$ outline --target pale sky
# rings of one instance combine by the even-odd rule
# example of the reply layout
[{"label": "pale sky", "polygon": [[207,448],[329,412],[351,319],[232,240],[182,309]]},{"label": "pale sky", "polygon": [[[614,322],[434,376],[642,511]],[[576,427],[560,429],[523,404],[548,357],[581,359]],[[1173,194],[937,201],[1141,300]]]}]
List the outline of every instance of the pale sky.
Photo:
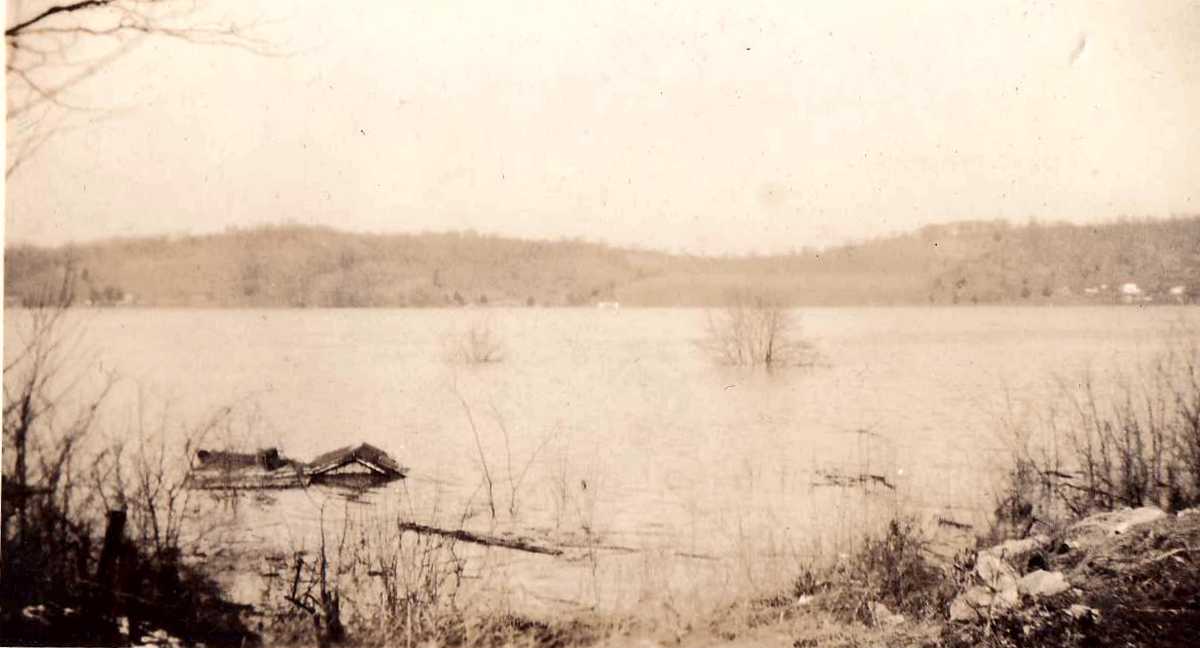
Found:
[{"label": "pale sky", "polygon": [[95,109],[67,116],[71,127],[48,142],[8,180],[7,240],[55,244],[116,236],[219,231],[231,226],[292,222],[378,232],[467,229],[526,237],[581,237],[624,245],[713,253],[772,252],[874,236],[949,220],[991,218],[1087,221],[1200,212],[1200,2],[697,2],[555,2],[305,1],[213,4],[213,15],[270,22],[258,30],[287,55],[266,57],[236,49],[150,38],[65,96],[71,104]]}]

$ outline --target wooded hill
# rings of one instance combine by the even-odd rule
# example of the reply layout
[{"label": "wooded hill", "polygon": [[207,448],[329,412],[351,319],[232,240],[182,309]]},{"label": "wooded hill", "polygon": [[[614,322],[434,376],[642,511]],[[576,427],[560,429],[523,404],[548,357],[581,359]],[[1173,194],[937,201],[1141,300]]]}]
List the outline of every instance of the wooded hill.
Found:
[{"label": "wooded hill", "polygon": [[719,304],[738,288],[767,291],[794,305],[857,305],[983,303],[1067,303],[1120,301],[1121,286],[1136,282],[1140,301],[1168,302],[1200,300],[1200,216],[1165,220],[1123,221],[1100,225],[1043,224],[1011,225],[1002,221],[977,221],[927,226],[915,232],[826,249],[771,256],[707,257],[622,248],[575,240],[523,240],[471,233],[357,234],[321,227],[273,226],[208,235],[111,240],[53,248],[13,246],[5,251],[6,304],[29,304],[69,266],[75,274],[78,300],[96,305],[227,307],[396,307],[578,305],[614,300],[626,306],[695,306]]}]

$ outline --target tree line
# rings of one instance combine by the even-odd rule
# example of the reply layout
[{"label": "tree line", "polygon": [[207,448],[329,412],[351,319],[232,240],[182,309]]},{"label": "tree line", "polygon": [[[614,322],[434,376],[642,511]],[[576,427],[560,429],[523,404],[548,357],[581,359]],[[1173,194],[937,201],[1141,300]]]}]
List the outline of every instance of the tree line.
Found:
[{"label": "tree line", "polygon": [[9,246],[5,258],[7,304],[27,304],[71,266],[77,272],[81,303],[97,306],[120,305],[218,307],[365,307],[580,306],[609,300],[632,306],[710,306],[727,304],[729,295],[747,284],[761,287],[786,305],[840,305],[1066,303],[1119,301],[1123,285],[1136,284],[1142,299],[1194,302],[1200,294],[1200,216],[1154,220],[1126,220],[1097,225],[971,221],[927,226],[919,230],[825,249],[803,249],[777,255],[701,256],[616,247],[582,240],[525,240],[467,232],[404,234],[362,234],[308,226],[269,226],[205,235],[120,239],[57,247]]}]

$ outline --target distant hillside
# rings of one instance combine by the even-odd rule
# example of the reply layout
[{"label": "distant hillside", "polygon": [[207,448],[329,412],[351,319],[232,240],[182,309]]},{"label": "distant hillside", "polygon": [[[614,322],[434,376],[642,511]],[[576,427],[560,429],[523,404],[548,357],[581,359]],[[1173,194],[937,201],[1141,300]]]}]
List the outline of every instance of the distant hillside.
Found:
[{"label": "distant hillside", "polygon": [[1003,222],[966,222],[925,227],[917,232],[828,249],[759,257],[702,257],[618,248],[579,241],[533,241],[464,233],[395,235],[353,234],[320,227],[282,226],[233,231],[213,235],[115,240],[57,248],[9,247],[5,255],[6,304],[29,303],[69,265],[76,274],[79,300],[97,305],[232,307],[421,307],[467,305],[581,305],[614,300],[633,307],[719,304],[733,290],[747,287],[769,291],[796,305],[1118,302],[1123,285],[1137,283],[1137,292],[1126,286],[1126,300],[1188,301],[1200,298],[1200,216],[1157,221],[1131,221],[1092,226],[1062,224],[1013,226]]}]

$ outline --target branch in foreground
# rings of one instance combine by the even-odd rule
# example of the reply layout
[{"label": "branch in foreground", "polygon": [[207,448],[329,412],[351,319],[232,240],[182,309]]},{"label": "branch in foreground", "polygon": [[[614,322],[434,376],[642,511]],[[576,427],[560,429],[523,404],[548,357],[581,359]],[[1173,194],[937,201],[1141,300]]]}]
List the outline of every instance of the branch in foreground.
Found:
[{"label": "branch in foreground", "polygon": [[82,0],[82,1],[69,4],[52,6],[31,18],[6,29],[5,34],[6,38],[17,36],[30,27],[57,14],[74,12],[92,8],[102,7],[111,4],[115,0]]}]

